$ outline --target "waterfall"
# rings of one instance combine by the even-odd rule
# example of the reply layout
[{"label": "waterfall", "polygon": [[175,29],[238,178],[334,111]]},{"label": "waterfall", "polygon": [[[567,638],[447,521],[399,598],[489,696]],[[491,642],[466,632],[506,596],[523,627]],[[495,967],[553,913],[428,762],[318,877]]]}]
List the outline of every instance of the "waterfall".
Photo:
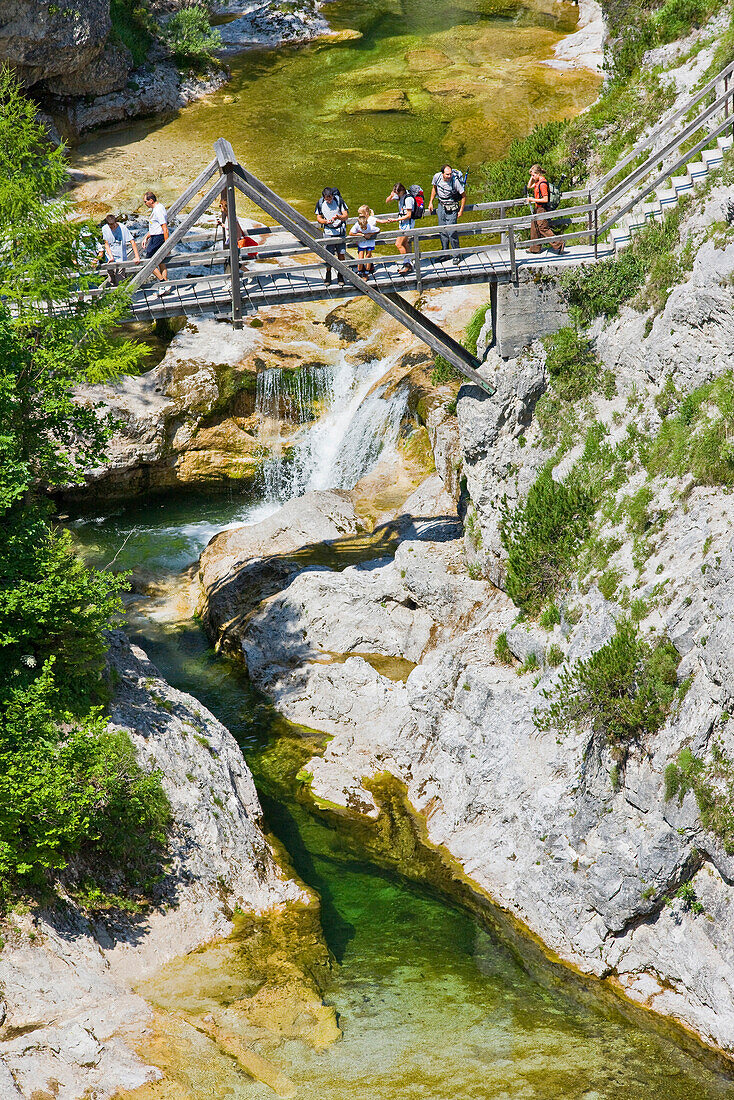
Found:
[{"label": "waterfall", "polygon": [[[259,437],[266,454],[261,470],[265,500],[284,502],[314,489],[352,488],[360,478],[372,468],[385,448],[396,446],[408,393],[402,388],[385,400],[385,388],[377,385],[392,365],[384,360],[357,361],[341,351],[329,366],[305,367],[293,373],[274,367],[258,373],[256,407],[259,420]],[[353,356],[359,345],[353,345],[349,350]],[[313,416],[318,409],[323,410],[316,420]]]}]

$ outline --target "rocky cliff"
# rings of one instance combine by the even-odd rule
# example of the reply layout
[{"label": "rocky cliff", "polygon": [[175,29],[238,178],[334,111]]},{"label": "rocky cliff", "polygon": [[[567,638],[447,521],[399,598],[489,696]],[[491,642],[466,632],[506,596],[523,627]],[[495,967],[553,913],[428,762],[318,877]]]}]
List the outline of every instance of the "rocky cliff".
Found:
[{"label": "rocky cliff", "polygon": [[95,914],[83,911],[68,897],[61,895],[55,908],[11,912],[3,928],[4,945],[0,957],[0,1094],[5,1098],[111,1096],[121,1088],[134,1088],[160,1075],[134,1053],[153,1019],[150,1005],[134,991],[140,982],[168,961],[232,930],[233,911],[266,912],[306,900],[299,886],[280,871],[261,829],[261,810],[252,777],[232,736],[199,702],[167,685],[143,653],[118,633],[111,637],[110,665],[116,686],[111,711],[111,726],[129,733],[143,766],[160,769],[173,816],[168,865],[155,905],[135,917],[117,913]]},{"label": "rocky cliff", "polygon": [[[254,678],[290,718],[331,735],[327,750],[308,765],[315,797],[375,817],[379,808],[363,779],[388,771],[404,784],[411,804],[424,816],[429,839],[455,857],[478,888],[521,921],[557,956],[734,1056],[734,861],[730,819],[734,768],[732,633],[734,557],[730,454],[734,245],[720,218],[731,166],[690,205],[682,233],[695,259],[663,304],[627,306],[610,322],[596,321],[588,334],[596,361],[594,382],[576,399],[563,399],[541,343],[506,362],[491,352],[482,370],[497,388],[492,398],[467,385],[460,390],[455,423],[447,410],[436,416],[432,434],[451,498],[463,491],[464,537],[437,538],[428,526],[403,538],[395,555],[335,571],[317,567],[290,574],[237,625],[238,650]],[[573,672],[609,643],[624,622],[643,645],[668,644],[678,687],[663,722],[620,745],[598,736],[592,716],[543,725],[551,701],[571,690]],[[556,602],[524,616],[507,594],[507,542],[501,517],[523,508],[540,472],[550,462],[554,483],[584,485],[594,501],[588,532],[571,558]],[[670,784],[685,768],[689,780]]]}]

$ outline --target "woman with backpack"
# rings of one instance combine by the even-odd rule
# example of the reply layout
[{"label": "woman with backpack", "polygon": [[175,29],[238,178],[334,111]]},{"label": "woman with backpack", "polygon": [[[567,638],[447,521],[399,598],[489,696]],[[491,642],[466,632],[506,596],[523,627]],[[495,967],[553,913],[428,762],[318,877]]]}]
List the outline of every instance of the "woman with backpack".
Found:
[{"label": "woman with backpack", "polygon": [[[386,199],[386,203],[396,200],[398,201],[398,218],[382,218],[383,221],[397,221],[399,230],[406,233],[415,227],[416,207],[416,199],[411,195],[403,184],[398,181]],[[397,237],[395,242],[398,252],[403,256],[407,257],[408,250],[411,245],[411,238],[403,235]],[[398,273],[404,275],[409,274],[413,269],[412,264],[406,258]]]},{"label": "woman with backpack", "polygon": [[[466,201],[465,183],[460,174],[447,163],[433,176],[431,193],[427,213],[433,214],[435,200],[438,205],[438,225],[455,225],[463,214]],[[447,252],[460,247],[459,233],[454,231],[440,234],[441,249]],[[461,256],[454,256],[453,263],[457,266],[461,261]]]},{"label": "woman with backpack", "polygon": [[[530,170],[530,175],[527,186],[527,190],[532,192],[532,199],[528,200],[534,208],[535,214],[546,213],[550,210],[551,199],[550,186],[542,168],[539,164],[534,164]],[[532,219],[530,236],[533,241],[556,236],[548,220],[537,216]],[[549,245],[551,249],[559,255],[563,253],[565,246],[564,241],[557,241]],[[540,244],[529,247],[528,251],[535,254],[540,253],[542,249]]]}]

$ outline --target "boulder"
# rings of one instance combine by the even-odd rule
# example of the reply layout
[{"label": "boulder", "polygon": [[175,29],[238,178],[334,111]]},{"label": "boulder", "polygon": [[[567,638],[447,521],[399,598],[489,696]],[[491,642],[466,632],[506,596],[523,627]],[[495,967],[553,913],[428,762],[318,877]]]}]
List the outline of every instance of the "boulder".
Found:
[{"label": "boulder", "polygon": [[[241,625],[251,610],[265,597],[279,590],[307,563],[309,547],[318,554],[319,544],[356,534],[360,527],[350,493],[338,490],[313,491],[290,501],[272,515],[256,524],[233,528],[215,536],[201,554],[199,575],[202,595],[200,611],[207,630],[227,645],[234,645]],[[299,561],[293,557],[298,550],[302,551]]]},{"label": "boulder", "polygon": [[87,0],[82,4],[57,4],[39,3],[35,0],[0,0],[0,61],[8,62],[16,71],[24,84],[29,85],[59,77],[73,81],[77,73],[83,81],[85,72],[101,55],[111,28],[109,0]]}]

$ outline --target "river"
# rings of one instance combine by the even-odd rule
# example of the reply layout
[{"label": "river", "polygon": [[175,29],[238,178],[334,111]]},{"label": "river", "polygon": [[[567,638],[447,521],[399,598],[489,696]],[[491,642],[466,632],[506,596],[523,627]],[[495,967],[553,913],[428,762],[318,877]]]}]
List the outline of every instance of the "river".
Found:
[{"label": "river", "polygon": [[[267,1054],[292,1081],[296,1097],[341,1100],[704,1100],[734,1096],[734,1085],[701,1061],[627,1016],[613,999],[590,996],[575,981],[527,959],[495,933],[492,923],[414,874],[401,874],[360,846],[359,836],[307,808],[296,777],[301,732],[276,717],[239,669],[215,655],[195,621],[172,621],[143,597],[131,606],[129,631],[172,684],[195,695],[233,731],[254,771],[270,830],[284,847],[296,872],[321,898],[323,935],[337,963],[323,994],[336,1010],[344,1038],[319,1054],[301,1040],[289,1039]],[[247,54],[232,61],[233,82],[173,118],[142,121],[96,134],[75,152],[74,161],[95,183],[85,196],[136,202],[143,187],[154,186],[169,200],[209,158],[212,139],[226,135],[250,169],[307,213],[323,184],[338,182],[350,198],[380,207],[395,177],[426,182],[444,157],[472,170],[538,121],[576,112],[591,99],[599,81],[589,73],[559,73],[542,64],[560,37],[574,28],[575,6],[538,0],[523,4],[497,0],[335,0],[325,11],[335,30],[358,32],[342,41]],[[324,411],[313,424],[304,423],[294,451],[265,463],[260,491],[254,495],[185,493],[76,517],[70,525],[88,560],[134,570],[138,587],[171,583],[223,526],[255,521],[310,487],[350,486],[393,447],[403,408],[368,394],[379,374],[375,367],[341,358],[313,381]],[[212,1043],[191,1042],[161,1025],[144,1055],[164,1067],[167,1078],[140,1095],[161,1100],[246,1100],[274,1095],[268,1087],[250,1079]],[[145,985],[144,992],[167,1020],[233,1003],[248,984],[237,934],[225,967],[217,953],[199,952]],[[263,425],[277,403],[278,369],[265,371],[256,395]]]}]

